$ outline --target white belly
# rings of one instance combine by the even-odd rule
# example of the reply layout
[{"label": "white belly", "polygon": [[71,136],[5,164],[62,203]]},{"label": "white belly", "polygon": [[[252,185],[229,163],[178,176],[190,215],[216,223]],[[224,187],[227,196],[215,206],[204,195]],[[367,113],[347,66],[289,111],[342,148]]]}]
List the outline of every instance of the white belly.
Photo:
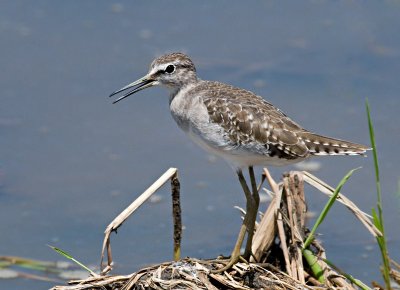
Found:
[{"label": "white belly", "polygon": [[291,160],[282,158],[275,157],[271,157],[267,155],[246,150],[242,148],[235,148],[231,146],[215,146],[212,142],[211,144],[202,138],[198,135],[191,132],[186,132],[189,137],[198,145],[208,152],[214,155],[221,157],[225,160],[234,168],[243,168],[251,166],[283,166],[288,165],[299,162],[304,160],[304,158],[292,159]]}]

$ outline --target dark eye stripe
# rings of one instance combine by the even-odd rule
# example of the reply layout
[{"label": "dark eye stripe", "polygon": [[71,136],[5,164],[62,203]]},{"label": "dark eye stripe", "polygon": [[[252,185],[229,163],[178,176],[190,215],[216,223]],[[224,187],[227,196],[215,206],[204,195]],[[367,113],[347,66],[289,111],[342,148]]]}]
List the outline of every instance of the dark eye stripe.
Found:
[{"label": "dark eye stripe", "polygon": [[185,68],[189,68],[192,66],[188,65],[180,64],[175,67]]}]

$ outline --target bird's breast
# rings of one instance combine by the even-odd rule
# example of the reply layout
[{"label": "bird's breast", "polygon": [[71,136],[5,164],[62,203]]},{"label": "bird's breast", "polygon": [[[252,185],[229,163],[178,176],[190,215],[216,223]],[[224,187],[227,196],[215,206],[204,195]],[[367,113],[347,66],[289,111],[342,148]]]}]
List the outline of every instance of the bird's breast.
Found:
[{"label": "bird's breast", "polygon": [[209,151],[213,148],[216,149],[221,149],[224,147],[229,146],[229,139],[221,126],[210,121],[208,111],[202,99],[201,95],[192,95],[186,91],[178,92],[172,100],[170,104],[170,108],[172,116],[180,128],[197,144]]},{"label": "bird's breast", "polygon": [[188,92],[191,88],[189,87],[184,89],[179,90],[175,95],[171,95],[170,102],[170,110],[173,117],[176,122],[180,128],[186,132],[192,126],[198,121],[196,115],[196,109],[201,109],[198,99],[198,97],[194,96],[189,96]]}]

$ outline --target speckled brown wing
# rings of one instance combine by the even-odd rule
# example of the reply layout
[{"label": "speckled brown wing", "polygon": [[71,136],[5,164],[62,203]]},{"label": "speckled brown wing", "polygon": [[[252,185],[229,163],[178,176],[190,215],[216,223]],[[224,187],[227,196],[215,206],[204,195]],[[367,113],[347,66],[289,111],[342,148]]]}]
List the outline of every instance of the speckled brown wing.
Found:
[{"label": "speckled brown wing", "polygon": [[296,159],[302,160],[312,155],[364,155],[366,151],[371,149],[366,146],[347,141],[315,134],[303,128],[293,121],[277,108],[260,97],[251,92],[221,83],[215,82],[205,82],[196,89],[206,91],[207,95],[204,98],[204,104],[206,105],[211,121],[218,124],[223,127],[232,142],[240,146],[251,145],[250,148],[258,148],[258,153],[272,157],[282,158],[287,160]]},{"label": "speckled brown wing", "polygon": [[205,82],[203,89],[208,93],[204,98],[204,104],[206,105],[211,121],[220,125],[226,132],[232,142],[238,146],[252,145],[253,149],[255,144],[259,154],[286,159],[306,158],[309,154],[309,150],[301,138],[297,134],[305,130],[291,120],[283,113],[272,105],[260,97],[248,91],[223,84],[215,82]]}]

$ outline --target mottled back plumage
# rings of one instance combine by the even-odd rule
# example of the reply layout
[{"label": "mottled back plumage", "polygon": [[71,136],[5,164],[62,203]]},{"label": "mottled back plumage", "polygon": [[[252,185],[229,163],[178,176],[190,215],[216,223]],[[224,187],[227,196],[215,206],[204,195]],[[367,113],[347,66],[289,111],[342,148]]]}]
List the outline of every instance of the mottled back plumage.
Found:
[{"label": "mottled back plumage", "polygon": [[205,82],[189,93],[196,94],[196,91],[207,91],[207,95],[204,99],[211,121],[220,124],[228,133],[231,140],[239,146],[250,143],[259,143],[264,145],[269,156],[287,159],[307,158],[310,155],[344,155],[363,154],[369,148],[362,145],[350,142],[318,135],[310,132],[303,128],[288,117],[280,110],[262,98],[249,91],[230,86],[222,83],[214,82]]}]

